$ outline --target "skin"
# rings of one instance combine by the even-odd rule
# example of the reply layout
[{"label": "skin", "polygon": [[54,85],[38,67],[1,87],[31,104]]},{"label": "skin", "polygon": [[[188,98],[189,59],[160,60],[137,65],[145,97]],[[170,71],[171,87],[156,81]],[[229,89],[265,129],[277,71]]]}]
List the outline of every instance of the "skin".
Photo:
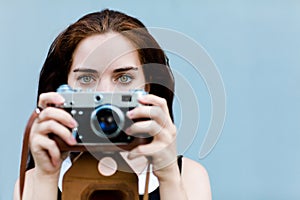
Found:
[{"label": "skin", "polygon": [[[165,99],[151,94],[140,97],[139,102],[145,106],[140,106],[128,112],[127,116],[132,119],[145,118],[150,118],[150,120],[136,122],[126,130],[126,134],[133,135],[140,132],[146,132],[154,137],[153,141],[149,144],[139,146],[131,151],[122,154],[124,158],[138,174],[146,167],[147,163],[145,156],[152,158],[154,174],[159,179],[161,199],[165,200],[170,199],[200,199],[207,200],[211,199],[209,179],[206,170],[198,163],[187,158],[183,158],[182,173],[180,174],[177,164],[176,139],[176,128],[169,115],[167,104]],[[104,92],[127,91],[130,89],[147,89],[143,72],[137,53],[131,43],[124,38],[120,34],[110,32],[105,34],[91,36],[83,40],[76,49],[73,55],[73,63],[68,78],[68,84],[72,87],[79,87],[85,89],[91,89]],[[55,142],[48,138],[48,133],[52,132],[56,134],[69,144],[73,146],[76,142],[68,128],[73,128],[77,126],[77,122],[64,110],[46,106],[50,104],[62,105],[64,100],[60,95],[54,92],[40,94],[38,105],[43,108],[43,110],[33,124],[30,136],[30,148],[35,161],[35,168],[27,171],[23,199],[47,199],[52,200],[56,199],[58,179],[61,165],[65,155],[61,154]],[[19,185],[18,180],[15,187],[14,196],[15,200],[19,199]]]}]

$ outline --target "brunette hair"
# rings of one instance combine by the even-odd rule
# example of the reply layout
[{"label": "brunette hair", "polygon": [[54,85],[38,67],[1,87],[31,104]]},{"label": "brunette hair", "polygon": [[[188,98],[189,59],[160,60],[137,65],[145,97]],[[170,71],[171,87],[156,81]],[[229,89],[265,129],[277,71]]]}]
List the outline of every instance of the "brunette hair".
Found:
[{"label": "brunette hair", "polygon": [[83,17],[60,33],[51,45],[46,59],[40,73],[38,92],[38,96],[42,93],[54,91],[62,84],[67,84],[68,80],[68,76],[72,63],[73,53],[80,42],[84,39],[92,35],[99,34],[103,34],[109,32],[116,32],[121,34],[127,38],[135,47],[138,53],[139,59],[143,67],[146,82],[150,87],[149,93],[165,98],[168,105],[171,118],[173,119],[173,115],[172,106],[174,94],[174,79],[168,63],[168,60],[164,52],[156,41],[151,35],[143,24],[137,19],[120,12],[106,9],[101,11],[88,14]]}]

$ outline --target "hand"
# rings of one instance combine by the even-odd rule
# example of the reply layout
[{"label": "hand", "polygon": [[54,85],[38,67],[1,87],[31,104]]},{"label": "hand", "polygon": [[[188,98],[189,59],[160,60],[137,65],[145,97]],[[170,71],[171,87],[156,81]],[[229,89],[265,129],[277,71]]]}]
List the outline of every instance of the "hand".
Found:
[{"label": "hand", "polygon": [[40,94],[38,105],[39,107],[43,108],[43,109],[33,123],[31,130],[29,141],[30,149],[34,159],[35,163],[35,169],[40,173],[46,175],[58,175],[63,158],[61,153],[55,141],[48,137],[49,133],[52,133],[57,135],[70,145],[76,144],[76,141],[68,128],[73,128],[77,126],[76,122],[71,115],[62,109],[50,106],[48,105],[61,105],[64,103],[64,99],[58,93],[52,92]]},{"label": "hand", "polygon": [[128,128],[125,132],[130,135],[134,135],[140,133],[147,133],[154,137],[150,144],[140,145],[132,150],[128,155],[128,159],[132,159],[136,157],[143,156],[150,157],[153,165],[154,174],[159,178],[162,178],[168,167],[176,165],[177,166],[176,159],[177,161],[176,142],[176,128],[171,119],[168,108],[166,100],[151,94],[140,97],[139,102],[145,106],[139,106],[128,112],[127,115],[130,119],[149,118],[150,120],[136,122]]}]

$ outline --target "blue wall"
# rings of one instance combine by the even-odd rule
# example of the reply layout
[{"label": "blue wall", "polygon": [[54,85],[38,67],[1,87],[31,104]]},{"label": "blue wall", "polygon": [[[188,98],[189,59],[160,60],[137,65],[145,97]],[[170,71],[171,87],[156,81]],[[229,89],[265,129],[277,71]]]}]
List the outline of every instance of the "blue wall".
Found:
[{"label": "blue wall", "polygon": [[[0,173],[0,200],[12,199],[13,186],[18,174],[22,135],[27,119],[35,104],[38,75],[50,44],[56,35],[66,26],[84,14],[108,7],[120,10],[139,18],[148,26],[168,28],[184,33],[203,46],[216,64],[223,79],[227,97],[227,113],[223,132],[217,144],[211,153],[203,159],[199,159],[199,151],[205,132],[208,127],[211,112],[209,95],[202,80],[190,80],[192,86],[202,85],[199,92],[203,97],[199,105],[201,113],[199,134],[184,154],[202,163],[207,169],[210,176],[213,196],[217,200],[226,199],[235,200],[248,199],[263,200],[300,199],[300,122],[300,38],[300,2],[293,0],[280,1],[276,0],[254,1],[237,0],[219,1],[188,0],[184,1],[177,0],[153,1],[123,0],[106,1],[94,0],[78,1],[80,0],[44,1],[31,0],[23,1],[12,0],[8,1],[0,0],[0,41],[1,93],[0,104],[1,112],[0,121],[1,125],[0,154],[1,158]],[[174,58],[171,62],[172,66],[184,65]]]}]

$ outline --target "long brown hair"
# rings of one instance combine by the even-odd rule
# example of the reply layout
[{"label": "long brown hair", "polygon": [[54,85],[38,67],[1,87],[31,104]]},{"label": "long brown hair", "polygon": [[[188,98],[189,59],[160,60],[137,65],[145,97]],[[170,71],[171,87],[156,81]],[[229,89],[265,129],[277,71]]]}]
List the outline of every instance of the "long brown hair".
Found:
[{"label": "long brown hair", "polygon": [[48,54],[42,69],[41,68],[38,91],[38,96],[42,93],[54,91],[62,84],[67,84],[68,80],[68,76],[72,63],[73,53],[80,42],[84,39],[92,35],[105,33],[110,31],[119,33],[126,37],[135,47],[137,49],[140,61],[143,66],[143,69],[146,81],[150,87],[149,93],[165,98],[168,105],[171,118],[173,119],[173,115],[172,106],[174,94],[174,79],[168,63],[168,60],[164,52],[142,23],[137,19],[120,12],[106,9],[105,10],[88,14],[79,19],[78,21],[68,27],[62,32],[59,34],[50,47]]}]

